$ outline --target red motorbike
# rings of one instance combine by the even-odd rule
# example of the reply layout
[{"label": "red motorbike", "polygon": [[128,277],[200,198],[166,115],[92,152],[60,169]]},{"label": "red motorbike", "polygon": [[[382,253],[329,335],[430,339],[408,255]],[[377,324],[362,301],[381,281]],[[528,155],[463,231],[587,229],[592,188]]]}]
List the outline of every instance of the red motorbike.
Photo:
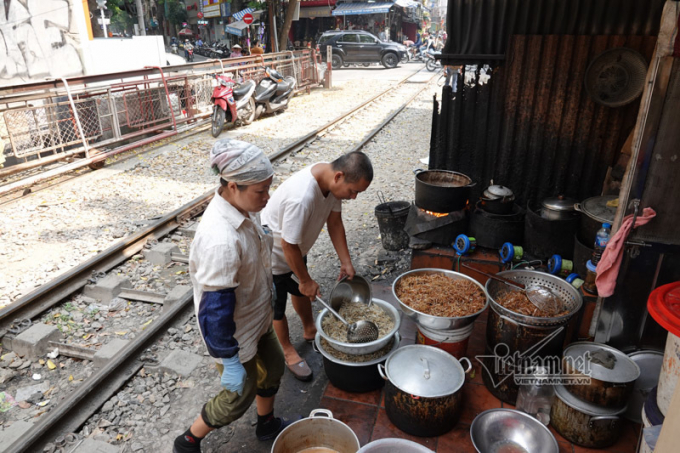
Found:
[{"label": "red motorbike", "polygon": [[253,94],[257,85],[253,80],[249,80],[239,85],[227,75],[216,74],[216,84],[210,101],[214,103],[212,119],[212,127],[211,132],[214,137],[218,137],[222,130],[226,122],[230,125],[242,124],[247,125],[251,123],[255,118],[256,106]]}]

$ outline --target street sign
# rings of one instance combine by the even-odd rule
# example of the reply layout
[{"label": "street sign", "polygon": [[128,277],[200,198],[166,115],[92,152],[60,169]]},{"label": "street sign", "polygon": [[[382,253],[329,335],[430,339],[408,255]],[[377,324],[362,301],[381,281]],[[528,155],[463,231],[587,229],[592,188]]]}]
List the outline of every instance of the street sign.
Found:
[{"label": "street sign", "polygon": [[98,19],[97,19],[99,24],[102,25],[102,24],[109,25],[110,23],[110,19],[108,18],[103,18],[105,19],[100,18]]},{"label": "street sign", "polygon": [[245,24],[249,25],[253,23],[254,19],[253,15],[249,13],[248,13],[244,15],[242,19]]},{"label": "street sign", "polygon": [[202,19],[204,16],[205,15],[201,12],[198,12],[197,15],[198,19]]}]

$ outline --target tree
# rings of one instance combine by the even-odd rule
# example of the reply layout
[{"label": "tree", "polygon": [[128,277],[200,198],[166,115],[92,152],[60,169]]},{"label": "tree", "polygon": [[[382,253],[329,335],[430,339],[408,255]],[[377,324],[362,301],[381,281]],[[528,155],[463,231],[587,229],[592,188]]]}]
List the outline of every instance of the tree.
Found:
[{"label": "tree", "polygon": [[171,24],[171,35],[175,37],[177,27],[181,27],[182,23],[187,22],[188,16],[185,7],[177,0],[158,0],[159,14],[159,20],[161,20],[161,16]]},{"label": "tree", "polygon": [[283,26],[280,32],[279,39],[279,50],[283,51],[287,49],[288,38],[288,34],[291,27],[294,14],[298,4],[299,4],[299,0],[289,0],[287,8]]}]

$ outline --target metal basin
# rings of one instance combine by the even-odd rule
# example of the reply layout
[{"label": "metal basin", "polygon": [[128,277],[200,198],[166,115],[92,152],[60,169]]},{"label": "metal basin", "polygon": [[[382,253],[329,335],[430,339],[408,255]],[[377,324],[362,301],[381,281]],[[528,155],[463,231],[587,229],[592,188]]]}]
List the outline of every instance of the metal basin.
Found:
[{"label": "metal basin", "polygon": [[[405,315],[412,319],[419,325],[428,329],[439,331],[444,330],[456,330],[472,324],[475,320],[489,305],[489,298],[484,286],[474,279],[466,275],[456,272],[447,270],[432,268],[423,268],[409,271],[399,276],[394,282],[392,286],[393,293]],[[472,282],[480,288],[486,297],[486,301],[484,307],[479,311],[470,315],[459,317],[439,317],[423,313],[415,310],[401,301],[397,295],[396,289],[403,278],[413,275],[429,275],[432,274],[440,274],[455,280],[468,280]]]},{"label": "metal basin", "polygon": [[330,294],[329,303],[334,310],[338,311],[344,302],[357,302],[367,304],[372,300],[372,294],[370,282],[360,275],[355,275],[352,280],[347,279],[346,277],[336,283]]},{"label": "metal basin", "polygon": [[477,451],[481,453],[497,453],[502,452],[525,453],[558,453],[559,449],[556,439],[547,427],[531,416],[519,411],[507,409],[491,409],[481,413],[474,419],[470,428],[470,432],[473,444]]},{"label": "metal basin", "polygon": [[415,442],[409,440],[397,438],[385,438],[371,442],[362,447],[357,453],[434,453],[432,450]]},{"label": "metal basin", "polygon": [[387,345],[391,339],[399,329],[401,319],[398,310],[389,303],[379,299],[373,299],[373,303],[380,306],[394,322],[394,327],[387,335],[374,341],[365,343],[357,343],[341,342],[330,337],[323,330],[322,325],[323,319],[327,316],[333,316],[328,309],[323,309],[317,317],[316,322],[317,332],[337,350],[352,355],[360,355],[375,352]]}]

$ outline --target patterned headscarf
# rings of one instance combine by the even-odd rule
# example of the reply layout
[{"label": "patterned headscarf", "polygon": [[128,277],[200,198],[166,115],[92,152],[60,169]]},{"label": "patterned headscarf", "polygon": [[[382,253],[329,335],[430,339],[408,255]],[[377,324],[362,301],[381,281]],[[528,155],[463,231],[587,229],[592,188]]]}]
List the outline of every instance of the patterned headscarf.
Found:
[{"label": "patterned headscarf", "polygon": [[224,179],[238,184],[251,185],[261,182],[273,176],[274,172],[270,161],[261,149],[249,143],[233,139],[225,138],[215,142],[210,154],[210,164],[213,171]]}]

